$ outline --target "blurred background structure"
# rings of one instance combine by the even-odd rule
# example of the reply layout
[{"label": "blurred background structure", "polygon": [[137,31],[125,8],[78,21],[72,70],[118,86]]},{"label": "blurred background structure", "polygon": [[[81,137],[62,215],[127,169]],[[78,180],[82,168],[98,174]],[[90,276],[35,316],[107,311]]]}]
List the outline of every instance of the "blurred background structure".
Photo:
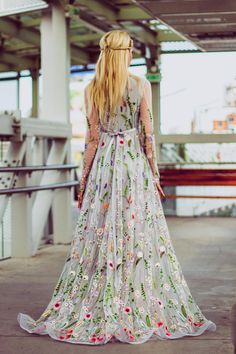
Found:
[{"label": "blurred background structure", "polygon": [[[200,217],[195,224],[200,238],[206,246],[215,235],[215,246],[220,242],[211,256],[214,260],[226,242],[231,245],[221,260],[222,272],[221,276],[217,264],[209,270],[212,279],[216,271],[221,278],[233,283],[230,294],[234,293],[236,275],[232,273],[233,266],[224,268],[223,263],[235,258],[235,232],[233,226],[225,234],[225,239],[217,239],[217,232],[224,232],[212,226],[216,221],[225,227],[234,223],[236,212],[236,34],[236,2],[232,0],[219,1],[203,0],[69,0],[43,1],[39,0],[0,0],[0,37],[1,41],[0,60],[0,258],[4,264],[22,257],[29,257],[39,254],[47,244],[70,244],[77,215],[76,202],[76,189],[80,179],[83,157],[86,123],[83,90],[94,74],[95,65],[99,52],[99,41],[103,33],[113,29],[126,29],[133,38],[135,48],[130,68],[131,72],[147,77],[152,84],[154,124],[158,162],[167,199],[163,204],[165,214],[171,216],[173,231],[185,217]],[[214,302],[226,290],[213,283],[215,292],[207,295],[212,297]],[[209,220],[212,229],[207,228],[207,235],[203,220]],[[202,264],[209,266],[207,252]],[[191,232],[191,227],[186,229],[183,233]],[[216,353],[217,344],[212,352]]]}]

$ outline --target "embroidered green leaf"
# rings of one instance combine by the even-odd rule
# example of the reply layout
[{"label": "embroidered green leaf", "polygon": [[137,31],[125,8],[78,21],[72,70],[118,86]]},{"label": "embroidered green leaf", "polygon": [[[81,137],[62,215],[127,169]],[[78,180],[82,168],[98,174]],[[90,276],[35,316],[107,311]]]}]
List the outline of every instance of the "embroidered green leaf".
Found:
[{"label": "embroidered green leaf", "polygon": [[162,251],[160,254],[160,258],[161,257],[163,256],[165,252]]},{"label": "embroidered green leaf", "polygon": [[102,201],[104,201],[106,196],[108,195],[108,191],[107,190],[103,196]]},{"label": "embroidered green leaf", "polygon": [[183,314],[186,319],[187,317],[187,315],[186,310],[183,304],[181,307],[182,314]]},{"label": "embroidered green leaf", "polygon": [[148,327],[151,327],[151,323],[148,313],[146,316],[146,323]]},{"label": "embroidered green leaf", "polygon": [[145,284],[141,283],[141,293],[144,299],[146,299],[146,294],[144,289],[144,285]]},{"label": "embroidered green leaf", "polygon": [[130,152],[132,151],[127,151],[128,155],[132,158],[130,159],[134,159],[136,157]]}]

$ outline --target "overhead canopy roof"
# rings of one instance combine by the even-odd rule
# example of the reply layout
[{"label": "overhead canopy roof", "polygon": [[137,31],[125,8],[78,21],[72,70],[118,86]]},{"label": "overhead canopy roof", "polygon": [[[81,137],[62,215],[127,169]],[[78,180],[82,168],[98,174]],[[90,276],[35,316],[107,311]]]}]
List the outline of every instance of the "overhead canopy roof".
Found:
[{"label": "overhead canopy roof", "polygon": [[129,0],[58,0],[50,1],[30,0],[17,0],[13,1],[2,0],[0,10],[0,21],[1,43],[2,49],[0,53],[0,71],[40,68],[40,24],[43,8],[50,7],[52,2],[58,2],[64,6],[66,16],[70,17],[71,65],[95,63],[99,52],[99,40],[106,31],[121,28],[128,30],[134,40],[135,48],[134,57],[147,57],[159,47],[161,53],[180,52],[236,50],[236,0],[217,1],[205,0],[158,0],[154,1],[140,0],[135,1]]},{"label": "overhead canopy roof", "polygon": [[146,0],[138,0],[135,2],[150,14],[160,19],[196,44],[202,51],[232,51],[236,50],[236,0],[223,0],[219,1],[215,0],[158,0],[154,1]]}]

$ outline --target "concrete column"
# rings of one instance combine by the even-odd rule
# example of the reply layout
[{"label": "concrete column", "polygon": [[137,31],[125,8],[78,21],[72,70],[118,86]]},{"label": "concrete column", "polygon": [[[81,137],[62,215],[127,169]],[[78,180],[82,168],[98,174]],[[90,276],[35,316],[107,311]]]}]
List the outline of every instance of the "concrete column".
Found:
[{"label": "concrete column", "polygon": [[69,122],[69,85],[70,67],[69,38],[68,34],[69,20],[65,16],[64,10],[60,3],[56,3],[51,6],[49,10],[44,10],[40,26],[41,34],[41,62],[43,91],[42,112],[42,119],[64,122]]},{"label": "concrete column", "polygon": [[[52,5],[49,10],[44,10],[41,25],[41,61],[43,94],[42,107],[42,116],[39,118],[57,122],[70,123],[69,110],[69,91],[70,69],[70,52],[69,29],[69,18],[66,18],[64,10],[59,2]],[[68,243],[72,237],[72,194],[70,189],[63,189],[61,190],[55,190],[52,197],[50,192],[41,193],[37,198],[37,206],[42,207],[46,201],[48,211],[52,205],[52,219],[54,243]],[[62,160],[62,155],[58,156],[59,150],[50,155],[50,164],[57,163],[70,163],[70,143],[65,140],[60,142],[65,148],[65,156]],[[58,181],[62,182],[70,179],[70,172],[61,172],[60,176]],[[39,232],[34,231],[34,236],[37,245],[40,237]],[[37,223],[37,210],[33,215],[34,227]],[[45,174],[49,179],[52,172]],[[54,144],[55,148],[59,144]]]}]

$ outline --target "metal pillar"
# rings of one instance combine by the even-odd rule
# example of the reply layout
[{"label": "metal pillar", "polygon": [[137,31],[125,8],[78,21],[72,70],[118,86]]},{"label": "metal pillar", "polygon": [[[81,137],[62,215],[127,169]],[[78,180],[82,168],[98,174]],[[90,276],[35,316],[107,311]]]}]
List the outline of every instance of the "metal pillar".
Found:
[{"label": "metal pillar", "polygon": [[34,117],[38,117],[39,109],[38,111],[39,91],[39,70],[37,69],[31,69],[32,85],[32,111],[31,116]]},{"label": "metal pillar", "polygon": [[160,158],[160,145],[159,138],[161,126],[160,115],[160,82],[161,78],[160,67],[160,47],[158,46],[154,46],[149,48],[149,57],[150,58],[146,57],[147,72],[147,79],[150,81],[152,89],[152,106],[154,123],[154,128],[156,148],[157,158],[159,162]]}]

